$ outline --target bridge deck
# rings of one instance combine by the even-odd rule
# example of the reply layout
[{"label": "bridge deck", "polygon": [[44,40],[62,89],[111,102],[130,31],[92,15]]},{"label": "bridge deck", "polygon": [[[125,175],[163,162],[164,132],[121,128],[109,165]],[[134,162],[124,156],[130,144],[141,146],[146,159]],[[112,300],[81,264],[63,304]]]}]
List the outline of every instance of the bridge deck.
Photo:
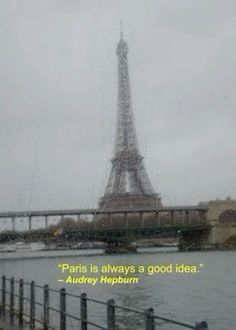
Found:
[{"label": "bridge deck", "polygon": [[137,213],[142,212],[146,213],[155,212],[168,212],[173,211],[171,212],[182,211],[207,211],[207,207],[202,205],[195,205],[193,206],[172,206],[155,208],[133,209],[115,209],[111,210],[91,209],[83,209],[61,210],[56,210],[28,211],[24,211],[0,212],[0,218],[4,218],[25,217],[48,216],[53,216],[74,215],[90,215],[107,214],[112,213],[110,214],[125,213]]}]

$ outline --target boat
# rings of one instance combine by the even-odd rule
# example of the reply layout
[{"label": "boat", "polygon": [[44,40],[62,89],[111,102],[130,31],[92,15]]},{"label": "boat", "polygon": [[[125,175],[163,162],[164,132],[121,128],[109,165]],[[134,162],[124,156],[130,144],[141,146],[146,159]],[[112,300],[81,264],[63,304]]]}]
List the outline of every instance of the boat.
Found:
[{"label": "boat", "polygon": [[45,249],[45,244],[42,242],[34,242],[30,244],[31,250],[34,251],[41,251]]},{"label": "boat", "polygon": [[30,251],[31,249],[31,245],[20,241],[18,243],[17,241],[15,245],[16,247],[16,251]]},{"label": "boat", "polygon": [[11,252],[15,252],[16,250],[16,248],[14,244],[4,244],[0,245],[0,253],[4,252],[2,253]]}]

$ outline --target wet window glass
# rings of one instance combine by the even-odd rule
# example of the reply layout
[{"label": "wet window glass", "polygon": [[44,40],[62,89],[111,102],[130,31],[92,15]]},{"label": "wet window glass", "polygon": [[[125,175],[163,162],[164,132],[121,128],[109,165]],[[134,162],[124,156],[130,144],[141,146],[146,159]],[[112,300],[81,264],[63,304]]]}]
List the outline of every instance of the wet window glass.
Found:
[{"label": "wet window glass", "polygon": [[234,329],[236,292],[235,261],[236,237],[235,127],[236,79],[235,58],[236,4],[230,0],[226,2],[214,0],[201,1],[107,0],[67,1],[1,0],[0,5],[0,187],[0,329],[33,329],[88,330],[92,329],[127,330],[181,329],[210,330]]}]

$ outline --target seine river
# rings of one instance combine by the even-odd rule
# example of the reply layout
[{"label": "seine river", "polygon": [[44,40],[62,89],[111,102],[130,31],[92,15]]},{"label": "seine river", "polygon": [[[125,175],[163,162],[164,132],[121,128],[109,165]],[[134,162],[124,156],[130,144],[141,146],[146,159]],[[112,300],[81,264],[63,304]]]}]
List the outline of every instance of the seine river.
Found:
[{"label": "seine river", "polygon": [[[110,298],[114,298],[117,304],[142,309],[153,307],[156,314],[192,324],[198,321],[207,320],[210,330],[232,330],[236,328],[236,252],[193,252],[189,253],[169,252],[161,252],[154,249],[150,250],[144,250],[137,254],[123,255],[104,255],[96,251],[79,252],[81,255],[71,257],[68,250],[62,258],[56,254],[63,252],[48,252],[47,257],[39,259],[32,258],[26,259],[21,258],[23,254],[0,254],[0,275],[6,274],[8,277],[23,278],[28,281],[34,280],[39,284],[47,284],[55,288],[66,287],[67,291],[79,294],[85,292],[91,297],[105,301]],[[57,265],[62,262],[77,264],[94,264],[99,265],[108,264],[120,265],[124,264],[135,265],[180,264],[202,264],[199,273],[190,274],[174,273],[150,275],[139,275],[139,283],[122,285],[97,284],[93,286],[86,284],[66,284],[56,281],[62,277]],[[118,329],[134,330],[144,329],[143,322],[140,317],[117,310],[117,316],[121,324]],[[104,325],[106,320],[106,306],[89,303],[89,310],[88,315],[92,320]],[[72,299],[67,298],[69,305],[67,311],[79,315],[79,305]],[[181,327],[162,323],[157,327],[164,330],[177,329],[182,329]],[[69,329],[78,329],[78,322],[68,322]],[[58,307],[58,300],[55,293],[51,298],[54,302],[54,307]],[[18,257],[11,260],[2,258],[7,256]],[[42,313],[37,306],[38,316],[42,317]],[[53,321],[57,322],[57,315],[52,315]],[[42,252],[34,253],[39,256]],[[25,293],[29,295],[28,288]],[[26,252],[24,256],[30,256]],[[96,329],[92,327],[88,329]]]}]

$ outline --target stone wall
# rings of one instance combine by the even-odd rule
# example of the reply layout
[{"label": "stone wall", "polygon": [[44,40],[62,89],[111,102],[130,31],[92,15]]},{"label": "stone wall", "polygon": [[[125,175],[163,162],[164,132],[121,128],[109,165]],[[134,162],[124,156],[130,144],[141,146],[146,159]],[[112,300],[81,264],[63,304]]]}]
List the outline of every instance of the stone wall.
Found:
[{"label": "stone wall", "polygon": [[224,243],[228,239],[236,234],[236,220],[235,216],[236,212],[236,200],[230,199],[232,198],[228,198],[224,200],[214,200],[207,203],[208,210],[206,216],[208,222],[213,226],[209,235],[208,242],[210,244],[216,244],[220,245]]}]

